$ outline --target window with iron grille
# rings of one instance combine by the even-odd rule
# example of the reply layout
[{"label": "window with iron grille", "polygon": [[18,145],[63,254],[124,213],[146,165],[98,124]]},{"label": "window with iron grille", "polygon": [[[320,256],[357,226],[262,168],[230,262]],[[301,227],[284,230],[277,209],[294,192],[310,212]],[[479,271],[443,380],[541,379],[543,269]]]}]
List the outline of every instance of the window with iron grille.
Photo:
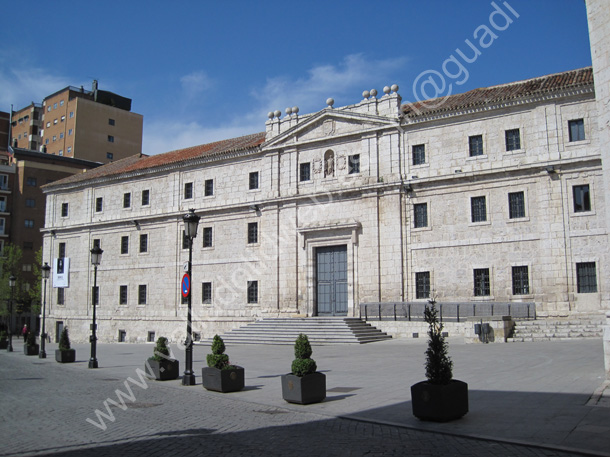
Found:
[{"label": "window with iron grille", "polygon": [[582,263],[576,263],[577,283],[577,293],[597,293],[596,266],[595,262],[586,262]]},{"label": "window with iron grille", "polygon": [[521,149],[520,138],[520,130],[518,129],[505,130],[505,135],[506,151],[510,151],[517,150]]},{"label": "window with iron grille", "polygon": [[147,303],[147,286],[145,285],[139,285],[138,292],[138,305],[142,305]]},{"label": "window with iron grille", "polygon": [[193,183],[191,182],[189,182],[184,184],[184,199],[192,199],[193,197]]},{"label": "window with iron grille", "polygon": [[212,300],[212,283],[210,282],[203,282],[202,285],[202,304],[211,304]]},{"label": "window with iron grille", "polygon": [[474,269],[474,296],[490,296],[490,274],[488,268],[484,268],[482,269]]},{"label": "window with iron grille", "polygon": [[123,254],[128,254],[129,250],[129,237],[127,236],[122,236],[121,238],[120,253]]},{"label": "window with iron grille", "polygon": [[213,196],[214,192],[214,183],[213,179],[206,179],[204,185],[204,196]]},{"label": "window with iron grille", "polygon": [[62,203],[61,208],[61,216],[64,217],[68,217],[69,211],[69,204],[67,203]]},{"label": "window with iron grille", "polygon": [[420,228],[428,226],[427,207],[427,203],[421,203],[417,204],[414,204],[413,208],[414,210],[414,228]]},{"label": "window with iron grille", "polygon": [[416,299],[430,298],[430,272],[426,271],[427,272],[417,272],[415,280],[416,284]]},{"label": "window with iron grille", "polygon": [[253,223],[248,223],[248,242],[249,244],[258,243],[258,223],[256,222],[251,222]]},{"label": "window with iron grille", "polygon": [[355,155],[350,155],[348,158],[348,172],[349,174],[353,174],[360,173],[360,155],[358,154],[353,154]]},{"label": "window with iron grille", "polygon": [[101,248],[101,243],[100,239],[94,239],[93,242],[93,247]]},{"label": "window with iron grille", "polygon": [[131,193],[124,193],[123,202],[123,208],[130,208],[131,204]]},{"label": "window with iron grille", "polygon": [[425,164],[425,147],[424,143],[419,145],[413,145],[412,148],[412,159],[413,165],[418,165]]},{"label": "window with iron grille", "polygon": [[92,289],[92,297],[93,305],[98,306],[99,304],[99,286],[93,286]]},{"label": "window with iron grille", "polygon": [[121,285],[119,291],[119,304],[124,305],[128,304],[127,303],[128,293],[128,286],[126,285]]},{"label": "window with iron grille", "polygon": [[258,303],[258,281],[248,281],[247,284],[247,303],[249,304],[253,304]]},{"label": "window with iron grille", "polygon": [[585,140],[584,119],[578,119],[576,120],[572,120],[568,121],[569,133],[569,142],[580,141]]},{"label": "window with iron grille", "polygon": [[520,191],[522,192],[508,193],[509,203],[509,218],[512,219],[517,218],[521,218],[525,217],[525,207],[524,192]]},{"label": "window with iron grille", "polygon": [[103,197],[100,197],[96,198],[96,204],[95,211],[97,212],[101,212],[103,209]]},{"label": "window with iron grille", "polygon": [[185,232],[186,231],[182,231],[182,249],[189,249],[190,244],[190,240],[187,236]]},{"label": "window with iron grille", "polygon": [[249,189],[251,190],[260,188],[259,187],[259,173],[257,172],[250,172],[249,175]]},{"label": "window with iron grille", "polygon": [[529,288],[529,281],[528,266],[512,266],[512,291],[513,295],[526,295],[530,293]]},{"label": "window with iron grille", "polygon": [[589,185],[578,185],[573,187],[574,212],[586,212],[591,211],[591,207],[590,190]]},{"label": "window with iron grille", "polygon": [[203,230],[203,236],[202,234],[203,242],[203,247],[212,247],[213,245],[213,228],[211,227],[204,227]]},{"label": "window with iron grille", "polygon": [[64,305],[65,303],[65,289],[63,288],[57,288],[57,304],[60,305]]},{"label": "window with iron grille", "polygon": [[150,191],[148,190],[143,190],[142,193],[141,204],[142,206],[146,206],[150,204]]},{"label": "window with iron grille", "polygon": [[142,234],[140,235],[139,246],[139,251],[140,253],[144,253],[147,252],[148,248],[148,234]]},{"label": "window with iron grille", "polygon": [[480,156],[484,154],[483,147],[483,135],[475,135],[473,136],[469,136],[469,153],[470,157]]},{"label": "window with iron grille", "polygon": [[299,180],[302,181],[309,181],[311,178],[311,165],[308,161],[307,163],[301,163],[300,166]]},{"label": "window with iron grille", "polygon": [[478,222],[482,222],[486,221],[486,196],[481,196],[477,197],[471,197],[471,220],[473,223]]},{"label": "window with iron grille", "polygon": [[66,257],[66,243],[62,243],[64,242],[58,244],[58,256],[59,258],[63,258]]}]

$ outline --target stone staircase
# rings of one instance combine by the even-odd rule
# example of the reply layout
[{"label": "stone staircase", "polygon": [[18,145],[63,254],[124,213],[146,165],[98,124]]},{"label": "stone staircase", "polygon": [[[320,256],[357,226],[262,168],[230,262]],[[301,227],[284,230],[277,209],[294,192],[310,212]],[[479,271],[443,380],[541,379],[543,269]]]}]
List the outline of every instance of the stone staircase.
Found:
[{"label": "stone staircase", "polygon": [[588,338],[601,338],[603,334],[604,316],[600,314],[592,314],[590,315],[580,314],[567,317],[541,318],[534,320],[516,320],[512,338],[507,339],[508,342],[538,341],[557,341]]},{"label": "stone staircase", "polygon": [[[306,318],[266,318],[252,322],[245,326],[232,330],[220,336],[226,344],[260,344],[293,345],[298,335],[304,332],[312,344],[368,343],[390,339],[390,336],[358,318],[339,318],[310,317]],[[211,344],[211,339],[204,339],[199,344]]]}]

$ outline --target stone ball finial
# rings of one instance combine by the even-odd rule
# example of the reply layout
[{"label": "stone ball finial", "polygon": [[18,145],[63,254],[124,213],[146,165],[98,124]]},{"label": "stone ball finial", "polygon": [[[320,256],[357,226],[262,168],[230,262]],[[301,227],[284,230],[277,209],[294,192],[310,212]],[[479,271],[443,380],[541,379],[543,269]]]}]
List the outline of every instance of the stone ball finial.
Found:
[{"label": "stone ball finial", "polygon": [[280,118],[282,113],[281,112],[280,110],[276,110],[274,113],[275,117],[279,118],[278,119]]},{"label": "stone ball finial", "polygon": [[285,112],[289,117],[292,113],[292,109],[291,107],[287,107],[285,110]]},{"label": "stone ball finial", "polygon": [[370,96],[370,92],[368,90],[364,90],[366,91],[363,91],[362,95],[364,99],[368,99]]},{"label": "stone ball finial", "polygon": [[326,100],[326,104],[331,107],[333,106],[335,102],[333,98],[329,98]]},{"label": "stone ball finial", "polygon": [[386,95],[390,93],[391,90],[389,86],[384,86],[383,91]]},{"label": "stone ball finial", "polygon": [[378,93],[376,89],[372,89],[370,92],[370,95],[373,97],[375,97]]},{"label": "stone ball finial", "polygon": [[269,119],[273,119],[274,115],[274,112],[270,111],[269,113],[268,111],[268,117]]},{"label": "stone ball finial", "polygon": [[399,88],[400,87],[396,84],[394,84],[391,86],[391,90],[394,92],[398,92]]},{"label": "stone ball finial", "polygon": [[299,110],[299,107],[298,106],[294,106],[293,108],[292,106],[292,113],[294,114],[298,114]]}]

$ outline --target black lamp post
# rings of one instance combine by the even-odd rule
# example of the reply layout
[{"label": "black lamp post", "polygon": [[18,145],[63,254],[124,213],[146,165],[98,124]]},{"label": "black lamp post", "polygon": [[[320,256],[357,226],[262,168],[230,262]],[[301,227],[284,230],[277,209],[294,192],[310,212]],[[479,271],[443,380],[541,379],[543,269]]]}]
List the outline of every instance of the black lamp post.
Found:
[{"label": "black lamp post", "polygon": [[196,215],[193,209],[189,209],[189,212],[182,217],[185,224],[184,232],[189,241],[189,250],[188,273],[190,289],[188,295],[187,336],[185,354],[186,357],[184,374],[182,380],[182,385],[190,386],[191,385],[195,385],[195,376],[192,369],[193,355],[193,346],[192,335],[191,316],[192,294],[192,280],[191,276],[192,272],[192,253],[193,239],[196,237],[198,225],[200,217]]},{"label": "black lamp post", "polygon": [[96,309],[98,297],[97,284],[97,267],[101,262],[101,258],[103,251],[97,244],[90,250],[91,254],[91,262],[94,267],[94,284],[92,292],[92,308],[93,308],[91,329],[92,333],[90,337],[91,347],[91,353],[88,368],[98,368],[98,362],[96,356],[96,343],[97,339],[96,334]]},{"label": "black lamp post", "polygon": [[43,267],[41,267],[42,277],[44,280],[43,300],[42,319],[42,325],[40,339],[40,344],[41,349],[39,353],[39,358],[46,358],[45,345],[46,336],[45,331],[45,314],[46,302],[46,290],[47,280],[49,277],[51,268],[46,261]]},{"label": "black lamp post", "polygon": [[7,349],[8,352],[13,352],[12,339],[12,332],[13,320],[12,318],[14,289],[16,282],[16,278],[13,274],[9,278],[9,284],[11,291],[11,297],[9,305],[9,315],[10,313],[9,322],[9,343]]}]

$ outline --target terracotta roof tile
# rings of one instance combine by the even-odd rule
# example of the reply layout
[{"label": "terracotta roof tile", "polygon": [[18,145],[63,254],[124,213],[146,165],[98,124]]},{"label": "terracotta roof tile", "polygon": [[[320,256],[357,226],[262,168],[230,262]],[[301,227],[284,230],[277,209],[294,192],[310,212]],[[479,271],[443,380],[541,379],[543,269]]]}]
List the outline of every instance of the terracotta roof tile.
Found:
[{"label": "terracotta roof tile", "polygon": [[564,72],[527,80],[484,88],[478,88],[465,93],[459,94],[403,105],[402,110],[409,117],[415,117],[419,115],[485,105],[528,96],[533,96],[560,90],[581,87],[593,84],[593,74],[591,66],[586,68]]}]

